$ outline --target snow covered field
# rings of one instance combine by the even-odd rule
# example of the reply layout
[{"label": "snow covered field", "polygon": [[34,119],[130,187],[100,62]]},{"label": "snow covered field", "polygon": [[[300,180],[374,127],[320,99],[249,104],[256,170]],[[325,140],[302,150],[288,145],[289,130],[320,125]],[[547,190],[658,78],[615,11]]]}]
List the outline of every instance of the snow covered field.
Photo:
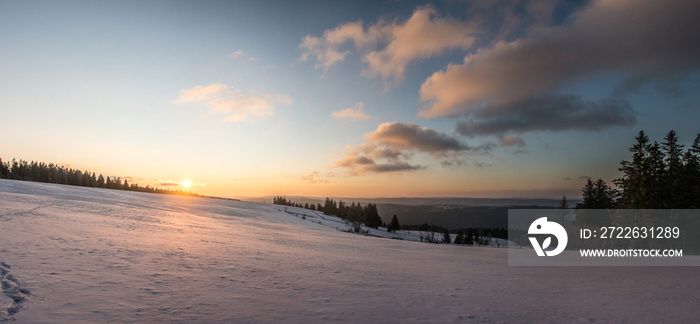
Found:
[{"label": "snow covered field", "polygon": [[[700,269],[693,267],[585,267],[507,267],[507,249],[437,245],[358,235],[337,231],[329,219],[294,217],[280,206],[206,198],[184,197],[0,180],[0,321],[73,323],[122,322],[283,322],[288,323],[338,321],[353,323],[405,322],[653,322],[688,323],[700,320]],[[308,212],[288,207],[288,211]]]}]

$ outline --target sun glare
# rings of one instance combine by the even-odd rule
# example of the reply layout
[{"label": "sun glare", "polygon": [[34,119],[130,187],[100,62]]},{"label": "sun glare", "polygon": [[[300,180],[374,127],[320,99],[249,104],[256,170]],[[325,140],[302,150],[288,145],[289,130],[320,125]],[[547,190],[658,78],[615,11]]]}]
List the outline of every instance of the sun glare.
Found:
[{"label": "sun glare", "polygon": [[185,181],[182,181],[182,185],[184,188],[188,188],[192,186],[192,185],[191,181],[187,180],[183,180]]}]

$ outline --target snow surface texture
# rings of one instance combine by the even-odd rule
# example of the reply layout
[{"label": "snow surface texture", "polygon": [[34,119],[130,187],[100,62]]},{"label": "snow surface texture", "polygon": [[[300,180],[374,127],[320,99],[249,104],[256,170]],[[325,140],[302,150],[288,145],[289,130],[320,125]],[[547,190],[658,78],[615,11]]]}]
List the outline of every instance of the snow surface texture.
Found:
[{"label": "snow surface texture", "polygon": [[308,213],[301,209],[272,205],[205,198],[184,197],[0,180],[0,267],[2,286],[0,321],[65,323],[154,322],[272,322],[299,323],[341,321],[350,323],[409,322],[658,322],[691,323],[699,320],[700,271],[693,267],[586,267],[507,267],[507,249],[437,245],[351,234],[314,221],[322,218],[303,219],[287,212]]},{"label": "snow surface texture", "polygon": [[22,308],[22,304],[30,293],[28,289],[22,287],[18,280],[13,275],[9,273],[11,266],[3,262],[0,262],[0,284],[3,295],[9,298],[9,302],[5,309],[0,309],[0,320],[8,319]]}]

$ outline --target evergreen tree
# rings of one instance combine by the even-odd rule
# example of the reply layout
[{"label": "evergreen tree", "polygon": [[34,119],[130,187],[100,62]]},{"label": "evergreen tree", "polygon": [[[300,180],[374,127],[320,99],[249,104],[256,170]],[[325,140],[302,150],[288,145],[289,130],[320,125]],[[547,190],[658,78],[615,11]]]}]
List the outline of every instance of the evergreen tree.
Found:
[{"label": "evergreen tree", "polygon": [[61,172],[59,172],[59,178],[57,183],[64,184],[68,184],[68,169],[67,171],[64,167],[63,169],[62,167]]},{"label": "evergreen tree", "polygon": [[569,207],[568,201],[565,195],[563,195],[562,199],[559,204],[558,209],[568,209]]},{"label": "evergreen tree", "polygon": [[348,219],[346,214],[346,210],[345,203],[341,200],[336,207],[337,211],[335,214],[337,216],[341,218],[342,219]]},{"label": "evergreen tree", "polygon": [[451,237],[449,232],[446,228],[443,234],[443,243],[446,244],[451,244]]},{"label": "evergreen tree", "polygon": [[690,209],[700,208],[700,134],[698,134],[695,139],[692,146],[685,152],[683,159],[684,160],[682,188],[682,204],[683,208],[692,208]]},{"label": "evergreen tree", "polygon": [[615,208],[615,205],[618,194],[617,190],[609,187],[601,178],[594,182],[588,179],[586,184],[582,190],[583,201],[575,206],[578,209],[610,209]]},{"label": "evergreen tree", "polygon": [[577,204],[576,207],[578,209],[595,209],[596,202],[594,202],[595,198],[595,189],[593,183],[590,178],[589,178],[584,186],[582,190],[582,198],[583,198],[582,202]]},{"label": "evergreen tree", "polygon": [[465,239],[464,235],[464,231],[463,230],[459,230],[456,237],[454,241],[454,244],[464,244]]},{"label": "evergreen tree", "polygon": [[621,165],[619,169],[624,174],[622,178],[616,180],[616,184],[622,189],[622,195],[619,202],[620,207],[625,208],[637,208],[642,204],[643,190],[647,175],[646,169],[647,165],[646,160],[648,156],[649,144],[649,140],[644,131],[640,131],[638,137],[634,137],[638,141],[628,150],[633,153],[632,161],[621,161]]},{"label": "evergreen tree", "polygon": [[594,185],[594,192],[596,204],[596,209],[611,209],[615,208],[616,201],[619,194],[617,190],[607,185],[605,181],[599,178]]},{"label": "evergreen tree", "polygon": [[365,221],[365,225],[368,227],[375,228],[375,229],[382,225],[382,220],[378,213],[378,209],[376,205],[374,204],[369,203],[364,209]]},{"label": "evergreen tree", "polygon": [[646,161],[646,180],[643,184],[640,199],[639,198],[640,204],[639,208],[653,209],[664,208],[664,200],[669,196],[665,190],[665,183],[666,167],[664,161],[665,157],[660,144],[655,141],[649,148],[649,155]]},{"label": "evergreen tree", "polygon": [[388,232],[395,232],[398,230],[400,230],[400,225],[398,219],[396,215],[394,215],[387,229]]},{"label": "evergreen tree", "polygon": [[564,226],[569,223],[569,204],[567,199],[565,195],[564,194],[558,206],[558,210],[556,214],[556,218],[559,223]]},{"label": "evergreen tree", "polygon": [[463,243],[463,244],[470,245],[474,244],[475,240],[479,237],[476,236],[476,232],[472,229],[468,229],[467,228],[465,237]]},{"label": "evergreen tree", "polygon": [[683,152],[684,146],[679,144],[676,132],[672,130],[665,136],[663,144],[651,143],[642,130],[636,138],[637,142],[630,150],[633,154],[632,161],[622,161],[619,170],[623,172],[623,176],[615,182],[622,191],[616,207],[621,208],[653,209],[662,208],[672,208],[676,209],[697,208],[700,204],[700,133],[696,138],[691,148]]},{"label": "evergreen tree", "polygon": [[1,160],[3,159],[0,159],[0,178],[8,178],[10,172],[9,167],[9,165],[8,165]]},{"label": "evergreen tree", "polygon": [[90,187],[95,187],[97,181],[95,173],[94,172],[88,176],[87,184],[86,185]]},{"label": "evergreen tree", "polygon": [[327,198],[326,197],[325,203],[323,207],[323,212],[329,215],[336,215],[337,217],[337,209],[338,209],[337,205],[334,200]]},{"label": "evergreen tree", "polygon": [[674,209],[683,208],[682,201],[684,188],[682,186],[684,178],[683,172],[684,167],[683,162],[683,145],[679,145],[677,136],[675,131],[671,130],[667,135],[664,142],[661,145],[665,154],[665,159],[664,161],[666,166],[662,182],[662,190],[666,193],[662,196],[664,208]]}]

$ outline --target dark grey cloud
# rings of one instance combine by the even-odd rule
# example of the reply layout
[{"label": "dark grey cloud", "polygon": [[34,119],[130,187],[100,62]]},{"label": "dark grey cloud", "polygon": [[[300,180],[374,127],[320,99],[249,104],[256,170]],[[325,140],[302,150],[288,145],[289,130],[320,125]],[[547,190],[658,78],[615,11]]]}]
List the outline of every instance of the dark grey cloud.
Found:
[{"label": "dark grey cloud", "polygon": [[376,131],[367,135],[366,138],[371,141],[397,149],[408,150],[413,150],[436,154],[437,153],[467,151],[470,147],[460,142],[458,139],[432,129],[415,124],[409,124],[398,122],[380,124]]},{"label": "dark grey cloud", "polygon": [[350,175],[362,175],[368,173],[382,173],[419,170],[425,168],[424,166],[410,164],[407,162],[396,159],[391,159],[381,162],[384,157],[379,156],[380,163],[376,162],[371,152],[367,153],[353,151],[345,153],[344,157],[336,161],[329,166],[333,168],[345,168]]},{"label": "dark grey cloud", "polygon": [[[488,135],[501,135],[507,133],[524,133],[530,131],[544,130],[553,131],[574,130],[597,131],[616,126],[630,126],[636,123],[634,111],[628,101],[621,99],[603,99],[596,101],[589,101],[574,95],[551,95],[525,100],[516,104],[507,105],[498,109],[486,110],[475,113],[472,120],[458,123],[457,130],[460,134],[467,136]],[[511,140],[512,143],[524,145],[523,141]]]},{"label": "dark grey cloud", "polygon": [[[538,28],[515,40],[503,40],[466,56],[462,64],[451,64],[444,70],[434,73],[421,85],[421,99],[429,105],[420,115],[429,118],[441,116],[465,116],[471,120],[460,125],[460,132],[468,134],[499,134],[540,130],[560,131],[569,129],[594,131],[616,126],[628,126],[634,123],[634,112],[623,96],[645,84],[663,84],[700,71],[700,1],[670,0],[596,0],[572,15],[561,25]],[[611,99],[592,101],[582,99],[575,94],[562,95],[562,91],[597,77],[614,75],[620,80],[610,91]]]},{"label": "dark grey cloud", "polygon": [[360,150],[364,153],[369,155],[376,159],[385,159],[391,161],[408,160],[412,156],[412,152],[398,150],[393,148],[381,147],[373,143],[369,143],[360,147]]},{"label": "dark grey cloud", "polygon": [[368,171],[376,172],[378,173],[389,172],[404,171],[419,170],[425,168],[424,166],[416,165],[412,165],[408,163],[402,162],[397,162],[395,163],[375,164],[370,167]]},{"label": "dark grey cloud", "polygon": [[377,173],[411,171],[427,168],[423,165],[418,165],[411,162],[413,155],[419,152],[426,153],[433,158],[439,159],[444,166],[463,165],[463,155],[468,154],[489,152],[494,146],[493,142],[477,146],[471,146],[463,143],[455,137],[446,134],[433,129],[414,124],[409,124],[398,122],[380,124],[375,131],[369,133],[365,136],[368,142],[353,148],[343,154],[342,158],[337,160],[330,165],[331,168],[344,168],[352,175],[359,175],[367,173]]},{"label": "dark grey cloud", "polygon": [[441,164],[446,167],[458,166],[462,166],[464,163],[464,161],[460,160],[444,160],[440,162],[442,163]]}]

